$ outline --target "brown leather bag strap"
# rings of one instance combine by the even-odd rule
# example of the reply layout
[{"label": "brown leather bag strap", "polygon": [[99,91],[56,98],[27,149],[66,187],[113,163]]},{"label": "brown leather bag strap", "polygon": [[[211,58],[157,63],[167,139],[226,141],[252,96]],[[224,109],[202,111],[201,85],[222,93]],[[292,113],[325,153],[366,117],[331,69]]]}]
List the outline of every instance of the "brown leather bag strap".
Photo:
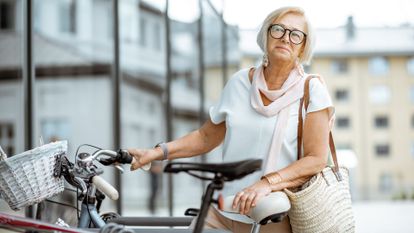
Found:
[{"label": "brown leather bag strap", "polygon": [[334,170],[335,172],[339,172],[339,165],[337,159],[336,150],[333,137],[331,130],[329,133],[329,143],[332,159],[333,157],[334,166]]},{"label": "brown leather bag strap", "polygon": [[[303,106],[305,107],[305,111],[307,111],[309,105],[310,99],[309,83],[312,78],[316,78],[316,76],[311,75],[306,78],[304,85],[304,94],[300,101],[299,109],[298,118],[297,142],[297,157],[298,161],[301,158],[302,154],[302,150],[303,130],[303,119],[302,112]],[[333,138],[332,132],[330,130],[329,135],[329,143],[331,155],[334,163],[334,170],[337,175],[338,175],[339,168],[337,160],[336,150]]]},{"label": "brown leather bag strap", "polygon": [[299,111],[298,116],[298,120],[297,137],[297,159],[298,161],[301,157],[302,151],[302,136],[303,120],[302,113],[304,98],[303,96],[300,100]]}]

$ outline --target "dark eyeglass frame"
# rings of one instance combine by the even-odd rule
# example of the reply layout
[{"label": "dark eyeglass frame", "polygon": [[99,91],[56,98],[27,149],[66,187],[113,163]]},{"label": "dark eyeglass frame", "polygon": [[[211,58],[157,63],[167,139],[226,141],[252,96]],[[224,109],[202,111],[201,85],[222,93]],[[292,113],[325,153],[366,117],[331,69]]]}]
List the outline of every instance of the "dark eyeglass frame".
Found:
[{"label": "dark eyeglass frame", "polygon": [[[273,24],[269,26],[268,31],[268,32],[272,38],[277,39],[283,38],[288,30],[289,32],[289,38],[290,42],[296,45],[298,45],[306,41],[307,35],[306,33],[302,31],[297,29],[293,29],[293,30],[285,28],[283,25],[277,24]],[[271,30],[274,26],[278,26],[282,28],[284,30],[283,34],[279,37],[278,38],[273,36]],[[302,40],[298,43],[293,42],[291,37],[291,33],[294,32],[298,32],[303,34],[304,36]]]}]

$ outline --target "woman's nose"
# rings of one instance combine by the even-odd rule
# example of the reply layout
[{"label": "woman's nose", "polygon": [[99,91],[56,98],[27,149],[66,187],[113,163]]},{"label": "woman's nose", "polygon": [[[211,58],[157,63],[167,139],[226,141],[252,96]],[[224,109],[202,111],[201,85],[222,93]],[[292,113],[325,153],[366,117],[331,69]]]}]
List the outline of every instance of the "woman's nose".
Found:
[{"label": "woman's nose", "polygon": [[281,37],[282,42],[289,43],[290,43],[290,38],[289,40],[290,32],[291,31],[286,31],[282,38]]}]

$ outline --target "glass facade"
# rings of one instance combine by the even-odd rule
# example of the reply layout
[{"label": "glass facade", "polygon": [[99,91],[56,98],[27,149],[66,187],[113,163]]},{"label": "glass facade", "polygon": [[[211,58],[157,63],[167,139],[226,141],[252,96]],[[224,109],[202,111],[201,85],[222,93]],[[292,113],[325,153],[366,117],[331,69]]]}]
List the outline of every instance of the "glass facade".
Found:
[{"label": "glass facade", "polygon": [[[20,1],[2,1],[0,3],[0,145],[8,156],[12,156],[19,153],[23,152],[25,149],[24,139],[25,135],[25,109],[23,75],[23,71],[25,64],[23,53],[24,49],[23,6]],[[0,200],[0,211],[11,211],[6,203]],[[19,214],[24,214],[24,211],[19,211]]]},{"label": "glass facade", "polygon": [[[238,32],[236,28],[225,24],[222,18],[222,10],[218,4],[207,1],[192,0],[191,4],[199,14],[191,19],[183,20],[174,18],[177,14],[179,2],[174,0],[157,2],[138,0],[32,0],[30,7],[33,17],[24,23],[24,0],[10,1],[0,0],[0,120],[0,144],[11,156],[26,150],[25,128],[33,129],[30,135],[33,146],[38,146],[40,136],[45,143],[58,140],[68,140],[68,156],[73,162],[77,146],[86,143],[109,149],[128,148],[150,148],[159,142],[179,137],[198,128],[207,117],[207,108],[219,97],[211,95],[210,86],[220,91],[227,79],[229,73],[237,69],[239,52],[229,52],[229,46],[238,49]],[[112,168],[105,168],[104,178],[120,190],[121,201],[105,200],[101,211],[111,211],[122,210],[123,215],[183,215],[185,208],[199,208],[204,183],[187,175],[167,175],[162,173],[162,167],[166,162],[153,165],[151,172],[138,171],[119,174]],[[25,111],[23,82],[30,67],[25,65],[25,58],[32,62],[34,82],[32,92],[33,115],[29,116]],[[32,26],[31,40],[25,39],[23,30]],[[22,53],[27,45],[32,46],[31,54]],[[205,161],[213,161],[221,156],[206,156]],[[29,117],[30,124],[25,127],[25,117]],[[1,211],[9,209],[2,202]],[[220,147],[211,154],[220,154]],[[187,161],[202,161],[199,157]],[[190,199],[185,193],[192,193]]]}]

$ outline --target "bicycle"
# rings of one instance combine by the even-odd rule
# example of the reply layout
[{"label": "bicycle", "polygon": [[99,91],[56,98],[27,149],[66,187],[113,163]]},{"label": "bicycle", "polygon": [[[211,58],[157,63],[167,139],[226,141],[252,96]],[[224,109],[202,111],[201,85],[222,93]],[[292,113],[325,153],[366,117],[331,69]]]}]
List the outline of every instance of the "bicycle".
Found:
[{"label": "bicycle", "polygon": [[[99,176],[104,172],[93,163],[96,161],[106,166],[115,165],[121,170],[123,169],[116,164],[131,163],[133,159],[126,150],[111,151],[88,145],[97,149],[94,153],[78,153],[79,147],[75,157],[75,163],[71,163],[63,154],[56,155],[56,164],[54,172],[54,176],[63,176],[68,183],[80,189],[80,193],[77,196],[78,200],[83,200],[82,203],[79,218],[78,227],[82,229],[78,232],[83,232],[85,228],[91,227],[102,228],[105,226],[122,231],[122,227],[118,226],[106,225],[115,223],[130,226],[188,226],[192,218],[172,217],[157,218],[135,217],[122,217],[115,213],[109,213],[99,216],[99,210],[103,200],[107,196],[115,200],[119,197],[117,190]],[[222,200],[213,200],[213,195],[215,191],[223,188],[224,182],[226,182],[241,178],[261,168],[261,160],[247,160],[233,163],[211,164],[187,163],[169,163],[163,171],[172,173],[185,172],[198,178],[211,181],[205,192],[198,216],[196,225],[192,232],[197,233],[202,232],[204,221],[209,207],[211,203],[218,203],[220,209],[223,204]],[[34,220],[4,215],[0,217],[0,226],[14,222],[10,219],[17,219],[24,224],[24,220],[29,226],[44,226],[42,230],[51,228],[51,226],[46,223]],[[266,221],[261,221],[260,224],[265,224],[270,221],[278,221],[278,215],[269,216]],[[195,173],[198,172],[213,173],[214,177],[203,176]],[[41,203],[37,213],[37,218],[41,217],[42,206]],[[173,232],[171,229],[157,230],[157,232]],[[66,228],[67,232],[77,232],[79,231]],[[206,232],[224,232],[217,230],[209,230]],[[178,230],[181,232],[190,232],[190,230]],[[145,232],[154,230],[145,229]]]},{"label": "bicycle", "polygon": [[[86,145],[98,149],[91,154],[86,152],[78,153],[79,149],[82,145],[77,150],[74,163],[70,162],[66,156],[62,153],[56,154],[56,164],[54,170],[54,176],[58,177],[62,177],[71,185],[79,189],[77,200],[82,200],[78,224],[76,229],[64,227],[38,220],[6,214],[0,214],[0,228],[15,229],[24,229],[45,231],[78,232],[91,232],[87,228],[96,228],[92,232],[96,232],[97,228],[101,228],[101,232],[105,232],[108,228],[112,230],[117,229],[117,232],[129,232],[118,225],[113,225],[112,219],[118,218],[122,221],[122,217],[115,213],[107,213],[103,215],[99,215],[99,210],[103,200],[107,196],[115,201],[118,197],[118,191],[102,178],[100,176],[104,171],[93,163],[96,161],[105,166],[113,165],[122,171],[123,169],[116,164],[122,164],[131,163],[133,159],[126,150],[121,150],[115,151],[102,149],[94,146],[85,144]],[[189,224],[188,218],[183,219],[172,217],[168,217],[155,220],[165,226],[184,226]],[[40,202],[36,214],[37,219],[42,219],[42,212],[46,211]],[[138,218],[138,224],[132,224],[135,226],[143,224],[150,219],[145,218]],[[174,230],[165,229],[159,230],[157,228],[155,232],[174,232]],[[222,231],[209,230],[212,233],[222,233]],[[153,231],[156,229],[145,229],[141,232]],[[149,169],[150,164],[145,169]],[[179,220],[178,224],[174,221]],[[60,224],[65,226],[65,223]]]}]

